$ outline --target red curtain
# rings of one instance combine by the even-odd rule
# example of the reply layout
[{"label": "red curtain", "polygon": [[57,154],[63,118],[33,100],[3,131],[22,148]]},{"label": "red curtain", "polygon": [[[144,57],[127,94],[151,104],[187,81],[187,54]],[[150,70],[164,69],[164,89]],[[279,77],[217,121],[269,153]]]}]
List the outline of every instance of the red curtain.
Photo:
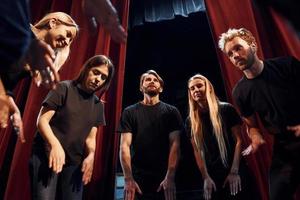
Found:
[{"label": "red curtain", "polygon": [[[31,0],[32,24],[49,12],[60,11],[70,14],[80,27],[80,32],[71,47],[71,53],[70,57],[60,72],[61,80],[72,79],[77,75],[85,60],[96,54],[104,54],[109,56],[112,60],[116,68],[115,77],[109,90],[102,99],[105,101],[105,113],[107,125],[99,129],[97,136],[97,146],[95,158],[94,171],[92,181],[85,189],[85,199],[113,199],[114,191],[114,179],[118,145],[118,135],[115,134],[115,128],[118,122],[121,111],[122,101],[122,94],[124,77],[126,48],[126,44],[117,44],[112,41],[107,33],[100,26],[96,34],[89,33],[86,20],[82,12],[81,1],[62,0]],[[21,104],[26,101],[23,117],[24,129],[26,140],[26,144],[21,144],[21,141],[17,141],[14,154],[11,165],[4,198],[8,200],[31,199],[30,190],[28,168],[28,162],[31,152],[31,147],[36,128],[36,119],[43,99],[48,91],[44,89],[38,88],[27,80],[20,83],[16,89],[17,102]],[[127,30],[129,7],[129,0],[124,0],[120,1],[114,0],[112,2],[118,11],[119,16],[123,26]],[[2,131],[0,141],[0,167],[2,166],[3,160],[11,135],[11,130]],[[26,92],[26,86],[30,88]]]},{"label": "red curtain", "polygon": [[[258,46],[258,56],[263,59],[265,58],[274,57],[285,55],[292,55],[300,59],[300,46],[299,39],[294,31],[288,25],[284,19],[271,9],[267,8],[263,8],[257,5],[251,0],[246,0],[242,1],[238,0],[222,1],[224,0],[205,0],[207,13],[216,47],[219,60],[229,100],[232,102],[231,92],[235,84],[241,77],[242,73],[236,69],[234,67],[222,52],[217,48],[217,44],[220,34],[226,31],[230,28],[237,28],[244,27],[251,31],[257,40]],[[265,135],[267,140],[267,145],[265,145],[254,155],[248,156],[248,162],[255,175],[260,191],[263,200],[269,199],[268,192],[268,171],[271,159],[272,139],[269,135]],[[245,146],[249,144],[249,140],[244,132],[243,137]]]}]

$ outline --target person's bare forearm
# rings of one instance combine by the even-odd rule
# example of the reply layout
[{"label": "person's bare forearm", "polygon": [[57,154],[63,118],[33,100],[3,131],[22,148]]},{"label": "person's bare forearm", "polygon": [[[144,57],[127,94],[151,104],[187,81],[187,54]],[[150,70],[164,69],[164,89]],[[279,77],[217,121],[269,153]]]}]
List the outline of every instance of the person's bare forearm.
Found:
[{"label": "person's bare forearm", "polygon": [[96,148],[96,142],[97,128],[95,127],[94,126],[91,130],[91,131],[88,136],[85,142],[86,144],[86,151],[88,155],[94,155]]},{"label": "person's bare forearm", "polygon": [[6,95],[6,91],[2,82],[1,77],[0,79],[0,95]]},{"label": "person's bare forearm", "polygon": [[246,123],[247,127],[247,131],[252,143],[253,144],[251,144],[254,151],[256,151],[259,146],[265,142],[262,135],[257,122],[255,114],[251,116],[246,118],[243,118]]},{"label": "person's bare forearm", "polygon": [[241,138],[240,133],[241,135],[241,129],[240,125],[237,125],[231,128],[232,132],[233,135],[236,141],[235,147],[233,160],[231,168],[230,173],[237,174],[239,170],[240,159],[241,155]]},{"label": "person's bare forearm", "polygon": [[199,169],[201,173],[203,179],[208,178],[206,177],[210,177],[209,176],[206,165],[205,161],[205,157],[202,147],[198,148],[197,147],[194,141],[192,140],[194,139],[191,139],[192,147],[193,145],[193,150],[196,162]]},{"label": "person's bare forearm", "polygon": [[59,141],[57,138],[54,134],[51,128],[49,123],[51,118],[54,114],[54,111],[52,111],[53,113],[50,117],[43,115],[45,114],[40,114],[38,118],[37,125],[37,127],[41,135],[51,146],[54,146],[61,143]]},{"label": "person's bare forearm", "polygon": [[130,151],[130,147],[126,145],[121,145],[120,150],[120,162],[123,170],[124,178],[126,179],[134,177],[132,176],[131,161]]},{"label": "person's bare forearm", "polygon": [[180,140],[179,131],[175,131],[177,132],[172,134],[174,135],[170,137],[173,137],[171,138],[170,139],[170,149],[168,161],[168,168],[166,176],[166,178],[170,178],[173,179],[175,178],[175,174],[178,163],[180,152]]}]

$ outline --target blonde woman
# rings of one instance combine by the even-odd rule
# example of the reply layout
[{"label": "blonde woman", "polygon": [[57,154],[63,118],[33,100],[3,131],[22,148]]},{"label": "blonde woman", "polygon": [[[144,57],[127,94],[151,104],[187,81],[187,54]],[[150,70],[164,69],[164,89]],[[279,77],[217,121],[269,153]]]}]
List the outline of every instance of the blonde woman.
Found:
[{"label": "blonde woman", "polygon": [[258,192],[252,192],[252,186],[248,171],[244,162],[241,158],[241,149],[240,126],[242,122],[234,107],[228,103],[220,102],[215,94],[213,86],[207,78],[199,74],[190,78],[188,82],[189,116],[186,122],[188,134],[190,135],[196,161],[204,181],[203,195],[205,200],[212,199],[221,200],[236,199],[251,200],[259,198],[250,196]]},{"label": "blonde woman", "polygon": [[[70,46],[74,39],[78,33],[78,26],[74,20],[68,14],[61,12],[53,12],[46,15],[34,25],[31,25],[31,29],[37,39],[46,42],[54,51],[56,55],[55,56],[54,65],[56,72],[60,69],[67,59],[69,55],[70,51]],[[38,77],[37,77],[38,85],[40,80]],[[41,72],[41,77],[44,74]]]},{"label": "blonde woman", "polygon": [[[34,34],[35,38],[31,43],[30,47],[30,51],[26,54],[22,61],[25,70],[20,71],[18,72],[14,71],[6,73],[5,76],[1,76],[1,80],[5,84],[6,93],[10,95],[8,97],[11,109],[12,117],[11,117],[14,128],[19,135],[21,142],[25,142],[23,130],[23,126],[21,118],[21,114],[17,106],[14,101],[12,91],[20,79],[31,76],[29,75],[29,71],[33,78],[33,79],[38,86],[41,84],[48,86],[52,85],[54,83],[53,80],[58,80],[54,76],[58,77],[58,75],[55,75],[65,62],[69,55],[70,50],[70,46],[74,39],[78,33],[78,26],[72,18],[68,14],[61,12],[53,12],[46,15],[40,20],[35,24],[30,26],[33,34]],[[39,55],[43,54],[40,49],[35,46],[36,42],[37,43],[44,45],[49,49],[54,51],[56,55],[55,56],[53,63],[54,70],[50,72],[49,68],[40,70],[35,70],[36,68],[32,66],[37,66],[44,67],[44,65],[39,58],[38,54]]]}]

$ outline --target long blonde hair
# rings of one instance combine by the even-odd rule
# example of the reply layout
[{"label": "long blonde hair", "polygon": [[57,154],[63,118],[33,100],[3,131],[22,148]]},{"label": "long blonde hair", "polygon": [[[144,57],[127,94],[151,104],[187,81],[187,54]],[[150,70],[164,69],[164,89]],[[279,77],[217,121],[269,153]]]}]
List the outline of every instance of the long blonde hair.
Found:
[{"label": "long blonde hair", "polygon": [[[211,83],[207,78],[200,74],[196,74],[190,78],[188,82],[188,87],[192,80],[196,79],[200,79],[204,81],[206,90],[205,92],[208,105],[210,119],[212,124],[214,134],[217,140],[218,145],[222,162],[225,167],[229,166],[228,165],[227,160],[227,150],[224,138],[223,133],[222,121],[219,108],[219,101],[214,91],[214,89]],[[199,150],[203,147],[203,128],[201,116],[201,109],[197,102],[193,100],[190,90],[188,88],[189,110],[189,116],[191,124],[191,130],[192,138],[195,142],[196,146]]]}]

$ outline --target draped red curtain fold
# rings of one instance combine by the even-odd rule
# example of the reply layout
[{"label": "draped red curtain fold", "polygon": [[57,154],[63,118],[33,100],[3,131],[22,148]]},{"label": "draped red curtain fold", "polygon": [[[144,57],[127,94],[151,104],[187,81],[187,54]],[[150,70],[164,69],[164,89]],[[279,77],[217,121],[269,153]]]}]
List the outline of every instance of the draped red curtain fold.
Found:
[{"label": "draped red curtain fold", "polygon": [[[276,56],[292,55],[300,59],[300,46],[299,39],[294,31],[283,18],[271,9],[269,8],[264,8],[258,5],[252,0],[243,0],[245,1],[235,0],[226,1],[220,0],[205,0],[207,10],[208,18],[216,47],[219,60],[229,100],[232,102],[231,92],[235,84],[241,77],[242,73],[233,67],[228,58],[218,49],[217,44],[220,34],[226,31],[230,28],[236,28],[245,27],[253,33],[258,43],[258,56],[261,58],[278,57]],[[268,200],[268,170],[271,161],[272,139],[270,136],[266,135],[267,139],[267,145],[265,145],[254,155],[248,156],[248,162],[255,175],[260,191],[263,200]],[[249,140],[244,132],[243,137],[244,144],[247,145]]]},{"label": "draped red curtain fold", "polygon": [[[114,185],[115,163],[117,159],[118,136],[115,133],[115,128],[118,122],[121,111],[126,49],[126,44],[116,44],[110,38],[109,34],[105,33],[101,25],[95,34],[90,33],[87,24],[86,20],[82,12],[81,1],[75,1],[67,0],[63,1],[57,0],[31,0],[32,24],[49,12],[60,11],[70,14],[80,28],[80,32],[71,47],[71,52],[70,57],[60,72],[61,80],[73,79],[78,73],[84,62],[90,57],[96,54],[104,54],[109,56],[112,60],[116,69],[115,77],[109,90],[102,99],[105,103],[105,111],[107,126],[99,128],[97,136],[97,145],[92,182],[86,188],[85,199],[113,199],[114,191]],[[31,152],[31,147],[36,128],[35,123],[43,99],[48,91],[45,89],[37,88],[34,84],[22,81],[15,90],[18,104],[25,104],[23,117],[24,129],[26,140],[26,144],[21,144],[21,141],[17,141],[14,154],[11,165],[5,193],[4,199],[9,200],[21,199],[24,200],[31,199],[28,168],[28,162]],[[129,9],[129,0],[118,1],[112,1],[118,11],[121,23],[127,30]],[[4,156],[10,139],[12,136],[11,130],[2,131],[0,141],[0,170],[3,163]],[[29,87],[29,91],[26,91],[26,87]]]}]

